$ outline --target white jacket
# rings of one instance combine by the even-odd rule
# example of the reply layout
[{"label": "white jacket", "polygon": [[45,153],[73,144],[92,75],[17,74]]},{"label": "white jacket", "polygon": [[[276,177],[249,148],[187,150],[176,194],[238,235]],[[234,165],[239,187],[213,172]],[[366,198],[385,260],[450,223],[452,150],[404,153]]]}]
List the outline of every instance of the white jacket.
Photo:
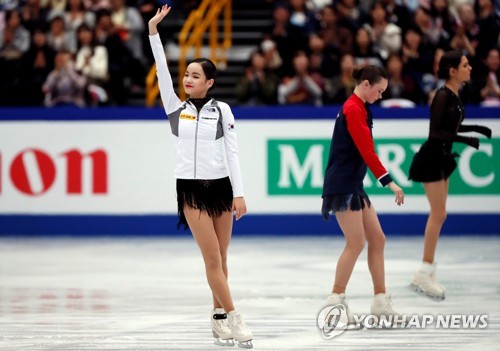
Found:
[{"label": "white jacket", "polygon": [[234,117],[229,106],[225,103],[211,99],[203,106],[199,113],[196,108],[189,100],[182,102],[174,92],[172,80],[167,64],[164,49],[158,34],[149,37],[156,64],[160,92],[164,107],[170,123],[175,145],[175,165],[174,176],[179,179],[216,179],[223,178],[229,175],[224,162],[222,146],[224,143],[234,197],[240,197],[244,195],[243,190],[239,160]]}]

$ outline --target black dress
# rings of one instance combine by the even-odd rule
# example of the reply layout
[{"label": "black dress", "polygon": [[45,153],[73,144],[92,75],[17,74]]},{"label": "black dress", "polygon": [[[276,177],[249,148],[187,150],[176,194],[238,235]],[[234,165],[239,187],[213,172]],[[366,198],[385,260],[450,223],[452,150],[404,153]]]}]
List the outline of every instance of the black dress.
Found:
[{"label": "black dress", "polygon": [[418,182],[431,182],[449,178],[455,169],[457,165],[455,158],[460,155],[452,152],[452,148],[453,142],[460,142],[472,145],[477,142],[477,138],[474,138],[458,135],[459,132],[475,131],[485,133],[488,128],[479,126],[465,126],[461,124],[464,118],[464,110],[461,98],[448,88],[444,86],[437,91],[432,103],[430,111],[430,127],[429,138],[415,155],[412,162],[409,173],[409,179]]}]

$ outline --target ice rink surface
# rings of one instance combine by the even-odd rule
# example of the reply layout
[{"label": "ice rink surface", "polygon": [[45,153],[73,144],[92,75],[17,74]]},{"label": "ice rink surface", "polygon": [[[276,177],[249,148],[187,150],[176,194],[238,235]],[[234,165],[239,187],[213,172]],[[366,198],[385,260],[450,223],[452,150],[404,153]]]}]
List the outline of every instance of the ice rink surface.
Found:
[{"label": "ice rink surface", "polygon": [[[213,345],[209,321],[212,300],[205,276],[202,258],[193,239],[187,233],[185,238],[63,238],[29,239],[0,238],[0,350],[238,350]],[[484,329],[446,329],[430,326],[424,329],[375,329],[346,332],[332,339],[323,339],[316,324],[317,315],[331,290],[336,262],[345,242],[340,236],[325,237],[234,237],[229,254],[230,285],[236,307],[242,312],[254,334],[254,350],[500,350],[500,237],[442,237],[438,247],[438,277],[447,290],[447,299],[438,303],[418,295],[407,288],[414,271],[419,265],[423,243],[422,237],[397,238],[389,236],[386,248],[386,279],[395,307],[402,313],[458,315],[488,314],[488,327]],[[368,270],[365,250],[357,263],[347,291],[350,306],[354,313],[368,314],[372,300],[372,286]]]}]

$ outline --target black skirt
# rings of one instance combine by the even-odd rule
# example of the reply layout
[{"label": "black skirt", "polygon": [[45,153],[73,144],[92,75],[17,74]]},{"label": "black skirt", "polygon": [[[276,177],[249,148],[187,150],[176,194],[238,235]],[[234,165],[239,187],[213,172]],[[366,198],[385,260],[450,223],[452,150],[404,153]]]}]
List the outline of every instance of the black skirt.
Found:
[{"label": "black skirt", "polygon": [[409,179],[415,182],[433,182],[449,178],[457,166],[456,158],[460,155],[451,152],[451,143],[448,143],[433,139],[429,139],[423,144],[418,152],[414,156],[409,172]]},{"label": "black skirt", "polygon": [[223,212],[232,211],[233,193],[231,183],[229,177],[207,180],[193,179],[177,179],[176,187],[177,191],[178,213],[179,218],[177,227],[178,229],[183,225],[185,230],[189,227],[183,210],[185,206],[205,212],[211,217],[214,218],[221,216]]},{"label": "black skirt", "polygon": [[337,212],[341,212],[349,210],[352,211],[359,211],[365,209],[365,201],[369,208],[371,203],[367,194],[363,192],[364,193],[358,194],[339,194],[327,195],[323,197],[322,211],[322,215],[324,219],[328,221],[330,217],[330,211],[334,214]]}]

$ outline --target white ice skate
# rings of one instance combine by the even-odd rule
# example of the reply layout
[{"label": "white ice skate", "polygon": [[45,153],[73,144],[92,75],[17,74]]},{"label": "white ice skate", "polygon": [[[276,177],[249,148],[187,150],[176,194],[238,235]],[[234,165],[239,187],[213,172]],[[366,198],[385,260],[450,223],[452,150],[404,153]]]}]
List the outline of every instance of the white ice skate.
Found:
[{"label": "white ice skate", "polygon": [[212,331],[214,339],[214,344],[221,346],[234,346],[234,341],[228,323],[227,315],[221,307],[211,311],[211,323]]},{"label": "white ice skate", "polygon": [[335,293],[333,293],[327,297],[327,306],[334,306],[340,304],[345,306],[348,320],[348,324],[347,325],[346,330],[358,330],[362,328],[362,326],[360,323],[356,323],[355,319],[347,303],[346,297],[344,293],[339,294]]},{"label": "white ice skate", "polygon": [[410,288],[418,293],[438,302],[445,299],[445,289],[441,286],[437,280],[436,273],[436,262],[430,264],[426,262],[423,262],[421,267],[414,275],[411,283]]},{"label": "white ice skate", "polygon": [[407,320],[407,316],[401,314],[395,310],[392,301],[391,295],[384,293],[380,293],[375,295],[374,300],[371,306],[371,314],[379,317],[378,323],[378,327],[384,328],[405,327]]},{"label": "white ice skate", "polygon": [[238,310],[234,310],[228,313],[228,322],[232,337],[238,342],[238,347],[249,349],[253,348],[253,345],[251,341],[253,338],[253,334],[246,325],[245,321],[241,315]]}]

